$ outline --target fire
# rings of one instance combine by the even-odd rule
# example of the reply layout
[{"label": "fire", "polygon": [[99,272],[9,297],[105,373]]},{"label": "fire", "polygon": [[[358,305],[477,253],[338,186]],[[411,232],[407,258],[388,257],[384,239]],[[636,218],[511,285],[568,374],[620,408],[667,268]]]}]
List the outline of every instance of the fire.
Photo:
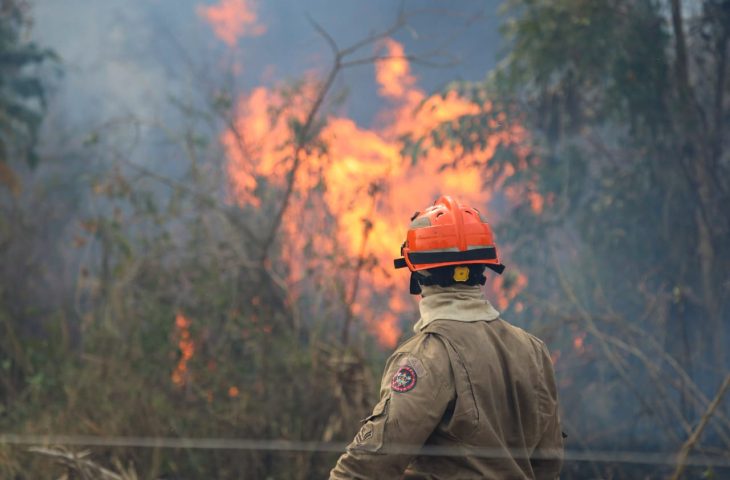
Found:
[{"label": "fire", "polygon": [[508,307],[517,296],[528,284],[528,279],[526,275],[520,272],[507,272],[504,276],[496,277],[492,285],[492,292],[498,309],[503,310],[507,309]]},{"label": "fire", "polygon": [[180,353],[180,357],[171,377],[172,382],[178,386],[182,386],[188,383],[189,375],[187,366],[188,362],[193,356],[195,350],[195,346],[189,330],[191,323],[183,314],[178,312],[175,319],[175,335],[178,340],[178,346]]},{"label": "fire", "polygon": [[585,351],[585,347],[584,342],[585,342],[586,334],[585,332],[579,332],[574,336],[573,341],[573,346],[575,351],[579,354],[583,353]]},{"label": "fire", "polygon": [[386,51],[383,57],[391,57],[385,60],[382,60],[376,63],[376,80],[379,86],[379,94],[384,97],[400,99],[408,95],[415,97],[419,97],[421,92],[413,88],[416,83],[416,78],[410,73],[410,66],[406,58],[403,46],[399,43],[391,39],[385,39],[381,47]]},{"label": "fire", "polygon": [[[238,203],[259,206],[260,203],[254,192],[258,184],[257,177],[269,179],[275,183],[282,184],[287,174],[288,166],[287,158],[291,155],[291,146],[288,142],[290,131],[288,121],[291,117],[303,121],[306,105],[303,97],[313,94],[314,85],[307,85],[301,95],[287,100],[280,94],[263,87],[258,87],[247,97],[240,99],[237,106],[238,116],[233,129],[226,131],[221,139],[229,157],[227,171],[235,199]],[[280,112],[275,118],[271,118],[270,113],[273,110]],[[309,180],[300,174],[299,182]]]},{"label": "fire", "polygon": [[253,6],[251,0],[220,0],[219,5],[205,6],[198,6],[197,11],[198,15],[209,23],[213,28],[215,35],[231,47],[235,46],[239,38],[246,36],[260,36],[266,32],[266,28],[258,22],[257,15]]},{"label": "fire", "polygon": [[528,193],[528,198],[531,208],[534,213],[538,215],[542,213],[544,208],[545,199],[542,195],[533,191]]},{"label": "fire", "polygon": [[[527,134],[521,127],[512,125],[496,130],[481,151],[468,155],[458,147],[442,146],[436,149],[431,139],[424,142],[424,155],[415,163],[401,155],[401,139],[403,135],[422,136],[444,122],[455,122],[461,117],[493,109],[487,100],[480,105],[451,93],[444,96],[429,96],[420,89],[398,42],[388,39],[381,46],[389,58],[375,63],[375,75],[380,95],[388,101],[388,107],[378,114],[377,127],[366,128],[345,117],[331,115],[319,137],[328,148],[303,152],[292,198],[281,227],[283,258],[289,268],[288,279],[293,291],[313,272],[337,277],[325,280],[342,286],[350,296],[352,312],[363,320],[382,345],[393,347],[401,335],[398,319],[407,312],[415,313],[414,302],[407,292],[407,273],[392,273],[392,262],[406,234],[407,221],[414,209],[428,206],[441,194],[451,194],[466,202],[477,205],[486,217],[494,220],[495,215],[488,207],[493,194],[483,186],[491,174],[485,164],[500,144],[515,144],[523,141]],[[303,120],[318,85],[310,80],[296,95],[285,95],[261,86],[238,101],[235,127],[223,133],[222,142],[228,154],[227,169],[235,201],[243,205],[261,206],[255,190],[263,177],[270,184],[283,186],[292,162],[291,119]],[[521,273],[510,289],[497,302],[504,309],[528,282]],[[356,269],[361,267],[359,287],[354,293]],[[535,210],[539,205],[531,198]]]}]

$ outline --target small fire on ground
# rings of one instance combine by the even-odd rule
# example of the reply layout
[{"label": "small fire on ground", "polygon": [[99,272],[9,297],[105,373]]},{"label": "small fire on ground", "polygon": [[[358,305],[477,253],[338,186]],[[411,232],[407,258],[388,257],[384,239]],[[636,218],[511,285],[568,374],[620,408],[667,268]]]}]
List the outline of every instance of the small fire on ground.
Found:
[{"label": "small fire on ground", "polygon": [[175,319],[175,336],[180,354],[177,364],[171,376],[172,382],[178,386],[183,386],[189,382],[188,362],[192,359],[195,351],[195,346],[190,331],[191,321],[181,313],[177,312]]}]

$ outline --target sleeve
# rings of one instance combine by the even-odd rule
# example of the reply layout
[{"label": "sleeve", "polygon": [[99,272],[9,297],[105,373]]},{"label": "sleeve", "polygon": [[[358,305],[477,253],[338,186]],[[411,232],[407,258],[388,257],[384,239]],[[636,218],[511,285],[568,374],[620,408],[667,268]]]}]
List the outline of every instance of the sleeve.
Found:
[{"label": "sleeve", "polygon": [[454,396],[454,385],[448,355],[440,339],[428,334],[419,347],[411,352],[396,352],[387,362],[381,385],[380,400],[373,410],[372,414],[364,419],[362,427],[330,473],[330,480],[349,479],[382,479],[401,478],[407,466],[439,424],[448,405]]},{"label": "sleeve", "polygon": [[549,392],[549,403],[546,410],[550,413],[547,417],[544,432],[536,449],[534,457],[530,461],[536,480],[553,480],[559,478],[560,471],[563,463],[563,438],[559,413],[559,407],[557,395],[557,388],[554,371],[547,347],[543,345],[542,350],[542,360],[544,380]]}]

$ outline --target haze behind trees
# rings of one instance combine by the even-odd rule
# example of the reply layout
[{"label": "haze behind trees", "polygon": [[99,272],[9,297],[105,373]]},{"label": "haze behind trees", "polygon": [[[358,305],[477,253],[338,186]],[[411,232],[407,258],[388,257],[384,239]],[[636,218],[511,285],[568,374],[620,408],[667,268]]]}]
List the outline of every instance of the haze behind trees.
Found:
[{"label": "haze behind trees", "polygon": [[[101,438],[135,437],[259,439],[338,445],[349,440],[372,405],[389,340],[407,337],[416,314],[413,304],[392,301],[397,287],[407,294],[407,279],[394,275],[378,249],[380,227],[401,221],[388,204],[400,186],[375,167],[352,193],[334,183],[332,173],[348,165],[339,153],[352,143],[360,156],[377,146],[395,171],[450,175],[490,207],[498,240],[513,267],[487,289],[495,302],[505,300],[504,318],[546,339],[555,359],[569,453],[562,478],[663,478],[684,467],[687,477],[722,474],[730,443],[727,396],[730,245],[730,161],[728,157],[728,44],[730,36],[730,2],[566,1],[512,1],[503,16],[504,55],[497,67],[484,70],[484,81],[457,81],[427,92],[408,68],[420,62],[443,66],[455,59],[439,51],[398,51],[413,15],[407,8],[365,43],[364,56],[353,56],[313,18],[312,27],[331,48],[332,64],[298,79],[272,82],[256,96],[233,81],[201,85],[191,72],[192,95],[173,92],[169,102],[179,121],[170,125],[133,112],[100,125],[92,122],[81,132],[64,130],[64,112],[48,108],[67,68],[51,47],[26,41],[33,11],[23,2],[3,1],[0,34],[0,430],[7,433],[92,435]],[[60,475],[65,469],[100,476],[100,465],[120,475],[235,478],[312,478],[326,475],[337,452],[93,446],[87,464],[63,456],[82,446],[57,447],[44,453],[28,452],[25,445],[0,443],[0,477],[33,478]],[[348,123],[346,77],[387,73],[394,63],[403,67],[391,83],[405,90],[380,94],[392,102],[381,119],[393,132]],[[329,196],[342,190],[368,213],[352,219]],[[266,142],[248,142],[256,111],[255,99],[261,99]],[[237,191],[231,165],[256,182]],[[336,240],[345,227],[356,233],[350,246]],[[399,313],[384,327],[380,308]]]}]

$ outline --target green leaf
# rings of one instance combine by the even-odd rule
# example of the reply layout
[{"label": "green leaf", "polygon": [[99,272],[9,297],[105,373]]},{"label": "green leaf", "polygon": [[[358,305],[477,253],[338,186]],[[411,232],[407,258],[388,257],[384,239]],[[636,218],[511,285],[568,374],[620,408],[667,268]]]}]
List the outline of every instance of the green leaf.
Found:
[{"label": "green leaf", "polygon": [[45,379],[43,372],[39,372],[32,376],[28,379],[28,382],[32,387],[37,388],[41,387]]}]

